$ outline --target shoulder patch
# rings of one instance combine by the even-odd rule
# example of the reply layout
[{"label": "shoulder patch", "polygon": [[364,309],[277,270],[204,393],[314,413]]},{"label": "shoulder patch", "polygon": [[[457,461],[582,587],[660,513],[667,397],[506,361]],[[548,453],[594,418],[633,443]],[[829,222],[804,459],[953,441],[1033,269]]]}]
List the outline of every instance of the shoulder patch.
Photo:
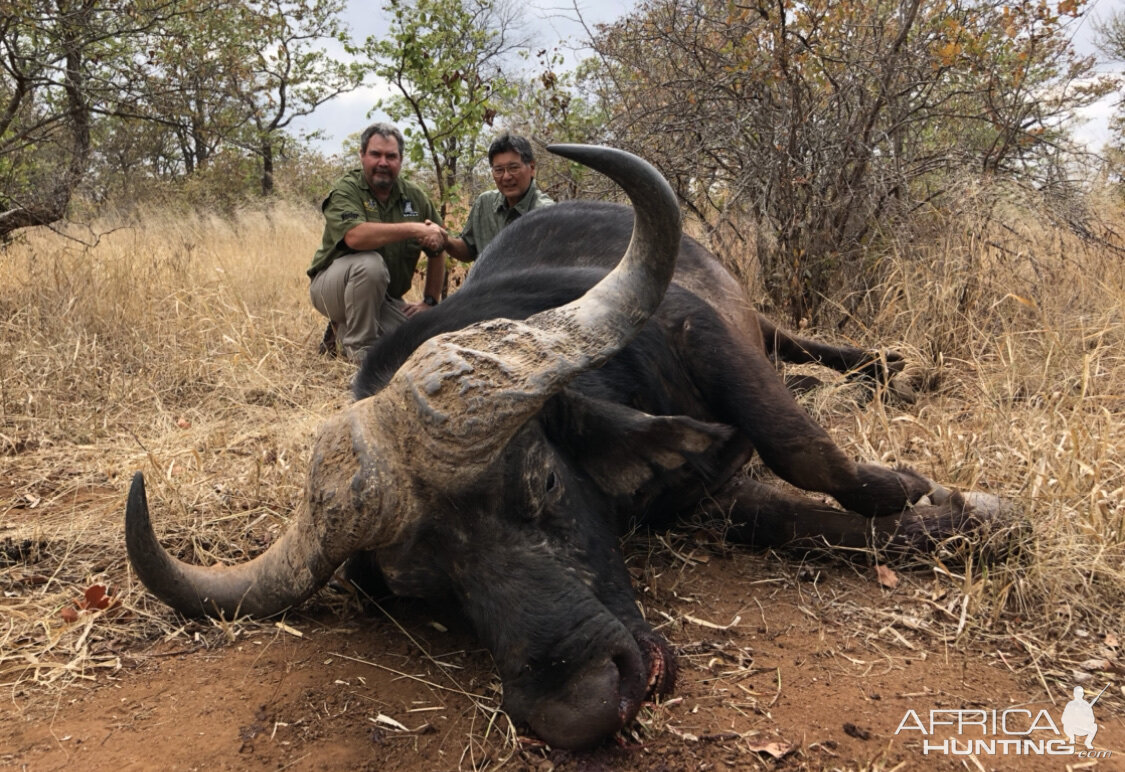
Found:
[{"label": "shoulder patch", "polygon": [[344,221],[349,221],[354,220],[359,218],[358,213],[352,212],[345,212],[341,214],[340,219]]}]

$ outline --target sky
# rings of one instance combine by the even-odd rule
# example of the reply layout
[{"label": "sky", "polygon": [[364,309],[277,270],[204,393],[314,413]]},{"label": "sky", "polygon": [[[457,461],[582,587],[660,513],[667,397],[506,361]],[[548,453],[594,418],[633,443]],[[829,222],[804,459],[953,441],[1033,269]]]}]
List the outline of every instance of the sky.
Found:
[{"label": "sky", "polygon": [[[637,0],[528,0],[522,3],[533,45],[538,48],[575,47],[586,37],[580,18],[592,29],[594,24],[611,22],[631,11]],[[368,86],[341,96],[318,108],[315,114],[299,122],[295,121],[297,129],[321,129],[329,135],[319,146],[326,152],[338,152],[347,137],[362,130],[372,120],[377,120],[378,116],[367,117],[377,99],[391,95],[387,86]],[[388,18],[381,10],[382,3],[369,0],[348,0],[348,8],[344,16],[355,42],[361,42],[371,35],[384,34],[389,27]]]},{"label": "sky", "polygon": [[[592,29],[594,24],[611,22],[632,10],[637,0],[529,0],[523,4],[534,47],[547,48],[558,46],[564,49],[577,47],[586,36],[580,18]],[[377,100],[391,93],[388,87],[368,86],[339,97],[319,108],[315,114],[298,123],[296,128],[308,130],[317,129],[324,131],[327,136],[320,144],[322,151],[331,153],[340,151],[346,138],[359,131],[372,120],[368,115]],[[1109,138],[1108,123],[1118,97],[1111,95],[1081,112],[1082,123],[1075,128],[1075,138],[1097,152]],[[369,0],[349,0],[345,16],[354,40],[361,42],[369,36],[385,33],[389,25],[380,3]],[[1080,54],[1097,54],[1094,43],[1097,22],[1125,9],[1125,0],[1089,0],[1087,15],[1073,26],[1073,41]],[[1097,70],[1102,73],[1122,72],[1122,64],[1102,63]]]},{"label": "sky", "polygon": [[[1095,41],[1097,24],[1125,10],[1125,0],[1090,0],[1086,16],[1080,19],[1073,34],[1072,40],[1077,51],[1084,55],[1099,55],[1098,72],[1104,74],[1122,73],[1122,64],[1105,62],[1096,49]],[[1109,120],[1115,108],[1118,97],[1112,94],[1079,112],[1079,117],[1085,121],[1075,128],[1074,138],[1096,152],[1109,140]]]}]

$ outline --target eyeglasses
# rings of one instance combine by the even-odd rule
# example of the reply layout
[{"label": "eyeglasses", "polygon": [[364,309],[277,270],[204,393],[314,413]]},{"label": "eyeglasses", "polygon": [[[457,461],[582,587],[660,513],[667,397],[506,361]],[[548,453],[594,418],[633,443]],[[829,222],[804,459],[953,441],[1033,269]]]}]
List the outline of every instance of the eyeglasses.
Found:
[{"label": "eyeglasses", "polygon": [[501,177],[506,173],[514,176],[520,172],[524,168],[524,164],[514,163],[504,166],[497,166],[491,167],[491,171],[494,177]]}]

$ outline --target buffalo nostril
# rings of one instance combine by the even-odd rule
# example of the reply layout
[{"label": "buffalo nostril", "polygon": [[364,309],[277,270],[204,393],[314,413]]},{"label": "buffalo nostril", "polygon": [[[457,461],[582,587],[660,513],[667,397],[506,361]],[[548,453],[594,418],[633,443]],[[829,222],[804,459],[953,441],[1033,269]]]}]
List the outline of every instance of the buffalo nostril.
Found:
[{"label": "buffalo nostril", "polygon": [[613,662],[617,669],[619,681],[618,691],[620,699],[619,704],[619,713],[623,724],[632,720],[647,692],[647,674],[642,657],[634,650],[625,650],[614,656]]}]

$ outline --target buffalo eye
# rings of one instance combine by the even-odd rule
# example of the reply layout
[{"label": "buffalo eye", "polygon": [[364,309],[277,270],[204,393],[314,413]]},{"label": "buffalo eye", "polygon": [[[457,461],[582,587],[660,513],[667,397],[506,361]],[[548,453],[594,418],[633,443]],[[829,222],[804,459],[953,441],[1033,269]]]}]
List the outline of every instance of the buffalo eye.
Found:
[{"label": "buffalo eye", "polygon": [[557,503],[563,492],[562,480],[554,470],[547,469],[529,491],[530,518],[535,519],[542,516],[545,510],[552,505]]}]

